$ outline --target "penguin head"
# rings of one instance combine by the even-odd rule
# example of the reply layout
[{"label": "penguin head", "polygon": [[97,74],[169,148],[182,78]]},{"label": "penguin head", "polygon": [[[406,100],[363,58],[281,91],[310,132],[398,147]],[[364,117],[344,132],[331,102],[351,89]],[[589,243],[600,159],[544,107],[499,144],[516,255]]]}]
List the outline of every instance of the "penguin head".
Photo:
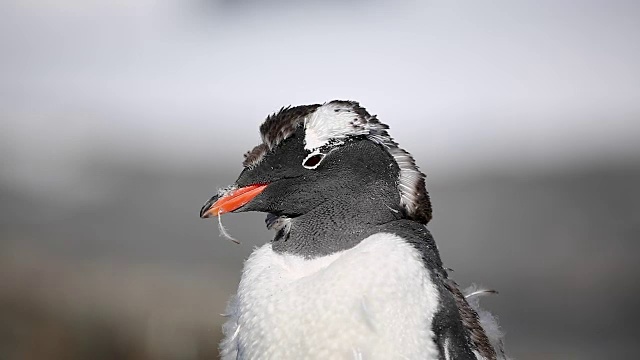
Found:
[{"label": "penguin head", "polygon": [[425,175],[419,171],[412,156],[396,144],[387,132],[388,127],[370,114],[356,102],[335,100],[327,103],[284,108],[267,118],[260,128],[263,142],[245,154],[244,168],[234,184],[220,191],[205,203],[199,215],[204,218],[228,212],[258,211],[272,214],[278,217],[294,218],[307,213],[324,203],[331,202],[347,207],[352,206],[360,212],[369,200],[383,202],[385,206],[407,218],[425,224],[431,219],[431,205],[425,185]]}]

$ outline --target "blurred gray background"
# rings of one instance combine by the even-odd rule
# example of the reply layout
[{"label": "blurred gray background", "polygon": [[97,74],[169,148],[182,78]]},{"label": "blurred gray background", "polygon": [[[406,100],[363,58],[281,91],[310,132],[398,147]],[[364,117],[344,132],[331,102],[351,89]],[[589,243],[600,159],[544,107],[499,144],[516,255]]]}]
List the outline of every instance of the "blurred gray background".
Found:
[{"label": "blurred gray background", "polygon": [[216,359],[224,304],[237,285],[243,258],[273,236],[264,227],[262,214],[231,214],[222,218],[230,233],[243,242],[239,246],[219,237],[216,223],[198,219],[199,206],[219,188],[233,182],[241,169],[242,154],[259,142],[258,127],[264,117],[282,106],[322,102],[336,98],[357,100],[391,126],[391,133],[428,175],[428,186],[436,214],[430,226],[446,264],[462,287],[475,283],[501,291],[482,302],[498,316],[506,334],[507,351],[516,359],[617,359],[637,357],[640,284],[638,260],[640,228],[640,7],[635,1],[521,1],[517,2],[172,0],[110,1],[8,1],[0,3],[0,359]]}]

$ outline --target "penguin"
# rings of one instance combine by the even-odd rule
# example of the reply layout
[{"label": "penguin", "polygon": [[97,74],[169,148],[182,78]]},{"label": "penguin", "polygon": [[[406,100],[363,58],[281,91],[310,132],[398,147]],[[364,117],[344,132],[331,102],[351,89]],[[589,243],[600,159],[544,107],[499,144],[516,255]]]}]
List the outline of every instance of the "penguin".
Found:
[{"label": "penguin", "polygon": [[272,241],[254,250],[245,263],[237,292],[229,301],[220,349],[221,359],[484,359],[491,360],[505,358],[500,331],[491,314],[472,306],[481,290],[465,296],[443,265],[434,239],[426,226],[432,218],[432,207],[423,174],[410,154],[399,146],[388,133],[388,127],[355,101],[334,100],[321,104],[284,107],[268,116],[260,128],[262,143],[245,154],[242,171],[234,184],[219,191],[201,207],[200,218],[206,218],[231,213],[254,211],[267,213],[266,226],[276,232]]}]

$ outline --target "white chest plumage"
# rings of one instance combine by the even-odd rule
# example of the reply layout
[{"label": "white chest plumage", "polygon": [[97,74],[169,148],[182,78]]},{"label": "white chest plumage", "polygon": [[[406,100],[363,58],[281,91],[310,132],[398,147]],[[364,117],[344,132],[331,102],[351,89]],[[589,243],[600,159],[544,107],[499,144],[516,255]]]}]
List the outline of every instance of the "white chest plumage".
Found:
[{"label": "white chest plumage", "polygon": [[246,262],[237,295],[232,299],[228,310],[229,318],[223,329],[225,337],[221,345],[223,359],[438,359],[438,352],[430,325],[438,306],[438,293],[416,250],[400,238],[392,234],[380,233],[369,237],[353,248],[330,256],[309,260],[299,256],[274,253],[269,243],[256,250]]}]

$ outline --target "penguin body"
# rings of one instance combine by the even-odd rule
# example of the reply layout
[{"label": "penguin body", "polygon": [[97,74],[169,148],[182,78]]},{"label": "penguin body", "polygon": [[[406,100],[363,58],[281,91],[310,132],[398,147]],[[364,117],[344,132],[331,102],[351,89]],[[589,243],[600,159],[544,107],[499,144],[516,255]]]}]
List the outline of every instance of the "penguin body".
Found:
[{"label": "penguin body", "polygon": [[245,264],[237,295],[233,297],[228,309],[228,320],[223,328],[225,337],[221,345],[221,357],[227,359],[497,359],[496,342],[491,342],[484,331],[477,312],[472,308],[442,265],[436,244],[425,226],[431,218],[431,206],[424,179],[411,155],[399,147],[387,133],[388,128],[355,102],[333,101],[320,105],[309,105],[283,109],[267,118],[260,130],[263,142],[245,155],[244,169],[235,184],[221,191],[203,206],[200,217],[218,216],[226,212],[259,211],[268,213],[267,226],[277,232],[272,241],[254,251]]},{"label": "penguin body", "polygon": [[431,322],[438,308],[439,296],[436,288],[425,271],[418,251],[398,236],[388,233],[378,233],[368,237],[352,248],[331,255],[310,259],[297,255],[274,252],[270,243],[255,251],[247,261],[236,299],[231,304],[229,310],[231,317],[225,327],[226,339],[221,352],[224,359],[255,359],[259,358],[284,359],[350,359],[437,358],[439,352],[431,329],[424,325]]}]

